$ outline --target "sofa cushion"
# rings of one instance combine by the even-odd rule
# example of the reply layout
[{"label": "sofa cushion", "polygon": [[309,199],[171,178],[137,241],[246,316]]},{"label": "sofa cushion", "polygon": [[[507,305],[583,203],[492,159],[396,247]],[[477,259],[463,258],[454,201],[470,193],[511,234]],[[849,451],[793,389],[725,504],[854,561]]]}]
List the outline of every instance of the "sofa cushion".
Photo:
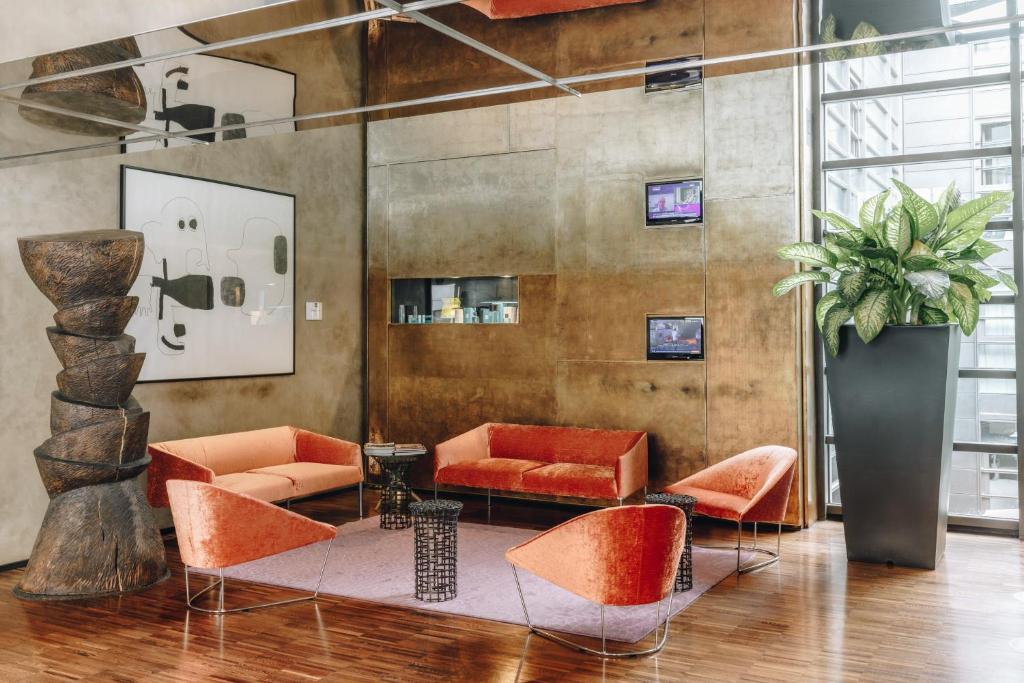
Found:
[{"label": "sofa cushion", "polygon": [[159,449],[207,467],[217,475],[240,473],[263,467],[294,462],[295,458],[295,438],[293,429],[287,426],[243,432],[185,439],[154,444]]},{"label": "sofa cushion", "polygon": [[665,492],[669,493],[692,496],[698,500],[693,510],[698,514],[720,519],[739,520],[743,512],[750,504],[749,500],[737,495],[680,484],[676,484],[664,488]]},{"label": "sofa cushion", "polygon": [[463,486],[511,491],[521,490],[524,472],[544,466],[544,462],[532,461],[519,459],[485,458],[480,460],[453,464],[439,470],[436,477],[437,482]]},{"label": "sofa cushion", "polygon": [[645,432],[562,427],[504,424],[491,424],[489,432],[489,453],[491,458],[501,458],[533,460],[551,463],[570,463],[592,465],[614,466],[618,458],[632,448],[643,436]]},{"label": "sofa cushion", "polygon": [[567,463],[556,463],[530,470],[522,475],[522,488],[532,493],[590,498],[618,498],[614,468],[605,466]]},{"label": "sofa cushion", "polygon": [[274,502],[292,498],[295,494],[295,487],[291,480],[286,477],[269,474],[244,472],[246,473],[233,473],[215,477],[212,485],[235,492],[245,494],[269,502]]},{"label": "sofa cushion", "polygon": [[293,483],[296,495],[309,495],[319,492],[356,484],[362,479],[360,470],[357,466],[336,465],[311,462],[297,462],[289,464],[279,465],[250,470],[252,474],[274,475],[287,478]]}]

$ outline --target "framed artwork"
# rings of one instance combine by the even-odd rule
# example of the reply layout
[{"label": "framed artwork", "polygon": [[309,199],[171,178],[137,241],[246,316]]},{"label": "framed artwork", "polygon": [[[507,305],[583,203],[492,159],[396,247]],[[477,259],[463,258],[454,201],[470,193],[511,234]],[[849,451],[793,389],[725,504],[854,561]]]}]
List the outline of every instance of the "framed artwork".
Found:
[{"label": "framed artwork", "polygon": [[158,381],[294,374],[295,274],[295,195],[121,165],[121,227],[145,234],[145,254],[139,276],[129,293],[140,298],[139,305],[125,331],[136,338],[136,350],[148,353],[139,381]]},{"label": "framed artwork", "polygon": [[[295,75],[290,72],[234,59],[195,54],[152,62],[133,67],[143,86],[147,101],[147,115],[141,125],[171,132],[180,132],[248,122],[293,117],[295,113]],[[196,47],[205,44],[181,29],[151,32],[136,37],[142,55],[153,55],[177,49]],[[196,134],[195,138],[210,142],[229,140],[295,131],[295,123],[289,122],[227,131]],[[193,144],[185,140],[166,139],[155,141],[133,142],[134,138],[147,137],[147,133],[132,133],[126,137],[121,150],[131,152]]]}]

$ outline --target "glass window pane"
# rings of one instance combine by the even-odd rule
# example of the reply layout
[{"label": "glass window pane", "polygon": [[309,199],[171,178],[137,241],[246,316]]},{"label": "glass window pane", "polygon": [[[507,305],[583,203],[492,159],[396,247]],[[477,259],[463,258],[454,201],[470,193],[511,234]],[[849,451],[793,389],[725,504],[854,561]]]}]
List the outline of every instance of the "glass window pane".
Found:
[{"label": "glass window pane", "polygon": [[952,463],[950,514],[970,516],[981,516],[1014,519],[1018,518],[1018,455],[983,453],[954,452]]},{"label": "glass window pane", "polygon": [[958,384],[954,440],[960,442],[1012,444],[1017,443],[1016,412],[1016,381],[1011,379],[994,379],[960,378]]}]

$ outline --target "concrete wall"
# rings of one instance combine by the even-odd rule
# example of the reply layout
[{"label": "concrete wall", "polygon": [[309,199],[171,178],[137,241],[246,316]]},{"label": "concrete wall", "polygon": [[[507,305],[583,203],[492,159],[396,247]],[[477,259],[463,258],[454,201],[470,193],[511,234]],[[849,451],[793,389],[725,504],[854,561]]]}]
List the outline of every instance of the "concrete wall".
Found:
[{"label": "concrete wall", "polygon": [[[702,89],[646,95],[638,88],[374,122],[368,124],[369,426],[389,439],[433,444],[490,420],[648,430],[652,437],[650,475],[655,484],[669,483],[746,448],[773,442],[798,448],[800,412],[796,305],[792,299],[773,299],[770,285],[791,270],[773,251],[798,236],[794,112],[795,73],[787,68],[709,78]],[[388,278],[518,274],[521,324],[502,326],[406,326],[388,324]],[[706,183],[706,225],[652,230],[644,229],[643,180],[703,175]],[[647,362],[644,320],[647,314],[690,314],[707,316],[706,362]],[[789,522],[800,522],[798,496],[794,496]]]},{"label": "concrete wall", "polygon": [[[46,340],[44,328],[52,322],[53,308],[24,274],[15,243],[16,236],[72,230],[119,227],[119,164],[124,163],[296,194],[296,266],[297,314],[294,376],[146,384],[137,386],[134,394],[152,415],[151,441],[290,424],[356,441],[361,438],[363,418],[364,323],[364,127],[357,125],[215,144],[207,148],[195,147],[12,168],[0,171],[0,349],[0,377],[3,383],[3,399],[0,403],[0,465],[0,565],[27,558],[47,502],[30,452],[48,436],[49,392],[55,388],[54,375],[61,369]],[[321,300],[325,306],[323,322],[305,322],[302,309],[304,300]]]}]

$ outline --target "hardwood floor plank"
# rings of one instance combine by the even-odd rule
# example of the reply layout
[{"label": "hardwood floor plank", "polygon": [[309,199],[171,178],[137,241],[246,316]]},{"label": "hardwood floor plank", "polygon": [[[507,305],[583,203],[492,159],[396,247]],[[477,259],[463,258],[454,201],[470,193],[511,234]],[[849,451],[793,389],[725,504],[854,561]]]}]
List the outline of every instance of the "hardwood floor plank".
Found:
[{"label": "hardwood floor plank", "polygon": [[[323,681],[557,681],[747,681],[755,683],[781,681],[1024,681],[1024,653],[1011,648],[1011,640],[1024,638],[1024,600],[1013,597],[1024,592],[1024,545],[1014,538],[950,533],[945,561],[934,572],[846,562],[841,523],[823,522],[808,530],[783,534],[783,562],[756,573],[724,580],[673,620],[668,646],[655,658],[607,662],[564,649],[514,625],[398,608],[360,600],[322,596],[319,602],[221,617],[190,613],[184,608],[184,582],[175,542],[167,543],[173,578],[145,593],[73,603],[31,603],[16,600],[10,592],[23,570],[15,569],[0,574],[0,681]],[[581,508],[497,500],[492,523],[544,529],[585,511]],[[348,492],[295,503],[292,510],[335,525],[356,519],[355,493]],[[271,587],[231,582],[229,598],[242,602],[280,599],[294,593]],[[699,519],[696,542],[728,542],[732,529]],[[462,520],[484,522],[487,510],[480,498],[466,497]]]}]

